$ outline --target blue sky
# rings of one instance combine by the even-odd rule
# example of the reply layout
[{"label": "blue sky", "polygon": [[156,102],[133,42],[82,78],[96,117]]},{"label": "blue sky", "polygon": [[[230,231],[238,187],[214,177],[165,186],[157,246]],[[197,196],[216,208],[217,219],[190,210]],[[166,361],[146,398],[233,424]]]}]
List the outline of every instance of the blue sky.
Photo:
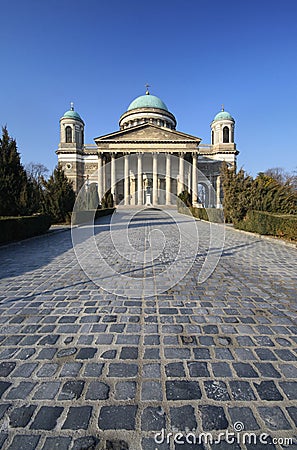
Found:
[{"label": "blue sky", "polygon": [[47,0],[13,0],[1,2],[1,70],[0,125],[7,125],[9,132],[17,141],[23,164],[31,161],[44,163],[51,171],[58,160],[55,154],[59,140],[59,119],[68,108],[71,100],[86,123],[85,143],[93,143],[94,137],[117,130],[119,117],[135,97],[144,94],[146,81],[151,85],[151,93],[160,97],[177,118],[179,130],[201,137],[205,144],[210,142],[210,123],[223,104],[236,120],[236,142],[240,152],[238,164],[253,175],[270,167],[282,167],[291,172],[297,167],[296,149],[297,67],[297,0],[227,0],[152,0],[148,2],[109,0]]}]

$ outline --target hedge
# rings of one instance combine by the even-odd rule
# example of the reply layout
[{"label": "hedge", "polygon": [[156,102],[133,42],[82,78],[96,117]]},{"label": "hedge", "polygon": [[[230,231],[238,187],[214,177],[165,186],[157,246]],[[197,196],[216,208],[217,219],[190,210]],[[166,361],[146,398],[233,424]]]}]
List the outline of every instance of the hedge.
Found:
[{"label": "hedge", "polygon": [[235,228],[243,230],[271,236],[281,237],[292,240],[297,240],[297,215],[274,214],[272,213],[250,210],[247,214],[245,218],[241,221],[234,224]]},{"label": "hedge", "polygon": [[207,221],[218,223],[224,223],[224,217],[223,210],[221,209],[211,208],[207,208],[187,207],[182,204],[178,204],[178,212],[182,213],[183,214],[191,215],[196,218]]},{"label": "hedge", "polygon": [[106,208],[104,209],[91,210],[73,211],[72,213],[70,221],[73,225],[77,225],[85,223],[89,223],[100,217],[112,214],[115,210],[115,208]]},{"label": "hedge", "polygon": [[33,215],[35,216],[13,217],[0,217],[0,243],[4,243],[23,239],[27,238],[44,233],[50,228],[51,222],[50,216],[46,215]]}]

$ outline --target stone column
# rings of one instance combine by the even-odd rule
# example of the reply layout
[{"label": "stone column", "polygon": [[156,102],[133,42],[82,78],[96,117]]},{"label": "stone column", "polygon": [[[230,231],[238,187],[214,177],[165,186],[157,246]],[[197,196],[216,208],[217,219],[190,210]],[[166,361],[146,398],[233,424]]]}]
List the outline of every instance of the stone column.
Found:
[{"label": "stone column", "polygon": [[157,153],[153,153],[153,192],[152,201],[153,205],[157,205],[158,203],[158,189],[157,182],[158,178],[157,165]]},{"label": "stone column", "polygon": [[102,156],[99,152],[98,157],[98,190],[99,204],[101,204],[101,202],[103,195],[103,177],[102,160]]},{"label": "stone column", "polygon": [[104,159],[102,154],[102,196],[104,196],[106,191],[106,162],[105,157]]},{"label": "stone column", "polygon": [[171,203],[171,156],[168,152],[166,155],[166,195],[166,199],[165,203],[166,205],[170,205]]},{"label": "stone column", "polygon": [[184,189],[184,153],[180,153],[179,156],[179,179],[178,194],[180,194]]},{"label": "stone column", "polygon": [[195,153],[193,153],[192,158],[192,202],[194,206],[197,205],[198,199],[198,194],[197,171],[197,154]]},{"label": "stone column", "polygon": [[143,203],[143,183],[142,164],[142,155],[140,152],[138,155],[138,170],[137,181],[138,199],[138,205],[142,205]]},{"label": "stone column", "polygon": [[113,152],[111,155],[111,192],[114,198],[114,202],[115,200],[115,193],[116,175],[116,170],[115,155]]},{"label": "stone column", "polygon": [[219,174],[216,179],[216,206],[217,208],[221,208],[221,178]]},{"label": "stone column", "polygon": [[128,205],[130,204],[129,193],[129,154],[125,154],[124,159],[124,205]]}]

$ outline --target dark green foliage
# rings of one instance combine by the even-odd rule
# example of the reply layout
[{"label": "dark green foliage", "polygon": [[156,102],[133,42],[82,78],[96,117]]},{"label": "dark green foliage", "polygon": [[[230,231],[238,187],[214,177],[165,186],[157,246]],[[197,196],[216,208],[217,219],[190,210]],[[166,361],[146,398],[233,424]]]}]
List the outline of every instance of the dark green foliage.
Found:
[{"label": "dark green foliage", "polygon": [[19,154],[17,148],[16,141],[9,136],[6,126],[2,130],[2,137],[0,140],[0,216],[13,216],[27,213],[28,207],[28,194],[27,187],[28,182],[26,173],[21,163]]},{"label": "dark green foliage", "polygon": [[58,223],[65,222],[73,208],[75,200],[75,194],[72,186],[72,182],[68,180],[62,168],[59,165],[55,168],[53,173],[48,180],[41,180],[44,188],[44,209],[46,213],[50,215],[53,223]]},{"label": "dark green foliage", "polygon": [[246,216],[248,212],[252,210],[269,212],[273,213],[294,214],[297,210],[297,194],[290,180],[283,182],[270,175],[259,173],[255,179],[248,175],[241,169],[237,174],[233,168],[229,168],[225,162],[222,166],[222,180],[224,199],[223,204],[226,221],[236,223],[241,222]]},{"label": "dark green foliage", "polygon": [[297,240],[297,216],[295,215],[274,214],[266,212],[258,211],[249,211],[246,216],[243,220],[237,223],[236,227],[243,230],[248,231],[255,232],[260,234],[277,236],[282,237],[293,240]]},{"label": "dark green foliage", "polygon": [[183,190],[178,196],[179,199],[183,202],[185,206],[189,207],[192,206],[192,197],[191,192],[190,194],[187,190]]},{"label": "dark green foliage", "polygon": [[112,208],[114,207],[114,203],[113,194],[112,195],[111,190],[108,190],[104,195],[101,201],[102,210],[103,209],[108,208]]},{"label": "dark green foliage", "polygon": [[48,230],[51,224],[50,217],[45,215],[34,215],[36,216],[24,217],[0,217],[0,243],[3,243],[15,240],[18,240],[41,234]]},{"label": "dark green foliage", "polygon": [[189,206],[191,207],[186,207],[184,203],[180,201],[178,204],[178,212],[182,213],[183,214],[191,215],[196,218],[199,219],[212,222],[219,223],[224,223],[224,216],[223,211],[222,209],[210,208],[200,208]]}]

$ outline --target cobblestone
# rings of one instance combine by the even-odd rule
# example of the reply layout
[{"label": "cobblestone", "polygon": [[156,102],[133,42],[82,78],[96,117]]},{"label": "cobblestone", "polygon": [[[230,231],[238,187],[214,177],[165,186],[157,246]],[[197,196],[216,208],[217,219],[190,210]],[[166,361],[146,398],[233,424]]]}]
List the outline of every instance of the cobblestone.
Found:
[{"label": "cobblestone", "polygon": [[[217,435],[238,422],[243,422],[244,430],[281,437],[296,437],[297,415],[296,318],[296,248],[237,232],[227,227],[225,249],[213,273],[203,284],[197,282],[209,240],[209,224],[198,220],[199,246],[197,257],[188,273],[164,293],[153,293],[151,297],[133,298],[133,283],[127,283],[120,296],[104,291],[86,276],[76,260],[69,231],[47,235],[0,248],[1,265],[0,270],[0,447],[4,450],[85,450],[170,450],[179,449],[230,450],[227,442],[209,445],[174,444],[173,440],[156,445],[152,437],[163,429],[168,433],[193,429]],[[147,236],[159,223],[166,236],[171,236],[160,258],[142,266],[115,252],[105,226],[109,219],[101,218],[95,229],[96,239],[107,260],[122,273],[129,277],[138,276],[152,277],[161,272],[168,258],[174,257],[176,225],[163,211],[148,211],[140,214],[129,232],[134,248],[143,251],[148,241]],[[84,242],[85,250],[93,267],[98,267],[90,243]],[[260,449],[259,445],[253,447],[233,443],[232,450]],[[170,209],[175,220],[189,220]],[[270,444],[269,448],[283,450],[283,446]],[[116,213],[125,216],[125,209]],[[168,272],[164,277],[170,279],[172,274]],[[114,285],[119,285],[115,276]]]}]

